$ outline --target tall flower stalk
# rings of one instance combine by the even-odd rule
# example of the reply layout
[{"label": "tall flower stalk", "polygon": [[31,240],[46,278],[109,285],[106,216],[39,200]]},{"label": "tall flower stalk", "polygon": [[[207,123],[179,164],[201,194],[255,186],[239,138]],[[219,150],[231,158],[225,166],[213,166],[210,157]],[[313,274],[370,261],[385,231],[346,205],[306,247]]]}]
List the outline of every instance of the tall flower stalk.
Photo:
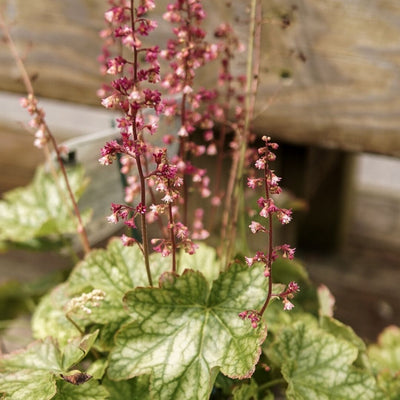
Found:
[{"label": "tall flower stalk", "polygon": [[[147,172],[144,167],[147,165],[148,145],[145,138],[146,134],[153,134],[157,129],[157,117],[144,119],[143,109],[153,109],[156,115],[160,114],[163,108],[160,92],[143,85],[159,82],[158,46],[145,48],[142,43],[142,38],[148,35],[157,26],[156,22],[144,16],[156,6],[152,0],[134,1],[115,0],[110,2],[111,7],[105,14],[105,19],[109,24],[108,28],[101,33],[107,45],[103,48],[103,59],[105,72],[115,77],[110,86],[106,87],[103,92],[104,97],[102,101],[102,106],[119,110],[123,116],[117,120],[121,136],[119,141],[114,140],[106,143],[101,152],[100,163],[107,165],[111,164],[119,153],[122,157],[123,172],[128,174],[135,165],[139,182],[134,188],[130,187],[130,195],[133,200],[138,193],[140,200],[135,207],[126,205],[112,204],[113,213],[109,218],[109,222],[117,222],[121,217],[127,226],[136,229],[136,217],[140,218],[141,242],[149,286],[153,285],[150,267],[149,256],[149,242],[146,216],[147,210]],[[147,68],[140,68],[139,57],[143,53]],[[131,245],[135,240],[123,235],[123,241],[125,245]],[[117,44],[117,54],[112,55],[109,45]]]},{"label": "tall flower stalk", "polygon": [[250,136],[251,124],[254,114],[255,100],[257,91],[260,61],[260,44],[262,17],[262,6],[260,0],[251,0],[249,35],[247,50],[246,83],[245,93],[246,93],[244,109],[240,115],[241,123],[236,126],[235,132],[236,150],[233,157],[230,175],[225,202],[225,207],[222,222],[223,263],[226,265],[231,261],[235,247],[238,225],[238,220],[240,209],[243,205],[243,179],[245,172],[244,168]]},{"label": "tall flower stalk", "polygon": [[270,167],[270,163],[277,159],[274,151],[278,148],[278,144],[271,141],[271,137],[263,136],[264,146],[258,149],[258,157],[255,163],[255,169],[263,172],[261,177],[252,176],[248,178],[248,188],[255,189],[262,187],[264,192],[257,202],[259,210],[259,216],[266,220],[265,225],[256,221],[252,221],[249,227],[253,234],[262,233],[267,234],[266,249],[263,251],[257,251],[253,257],[245,257],[247,263],[250,268],[254,263],[260,262],[264,264],[264,275],[268,280],[268,286],[266,298],[260,310],[250,310],[240,313],[239,316],[244,319],[247,318],[252,322],[253,327],[257,326],[260,320],[271,300],[274,296],[280,298],[283,302],[285,310],[290,310],[295,306],[289,301],[299,289],[297,283],[291,282],[283,292],[273,294],[273,288],[272,271],[274,261],[280,256],[292,260],[296,251],[287,244],[279,245],[274,245],[273,224],[273,219],[276,218],[281,224],[286,225],[292,220],[292,212],[290,209],[280,208],[276,203],[273,196],[279,195],[282,190],[279,185],[280,179]]},{"label": "tall flower stalk", "polygon": [[161,52],[162,57],[169,61],[171,72],[165,75],[162,83],[170,95],[181,94],[180,100],[169,100],[168,113],[179,117],[180,127],[177,134],[179,145],[178,155],[174,161],[178,167],[183,179],[181,208],[182,223],[190,229],[195,228],[189,225],[188,215],[189,199],[189,189],[197,188],[202,198],[210,197],[209,180],[205,170],[197,167],[191,162],[191,158],[201,156],[205,151],[205,147],[195,143],[193,138],[196,128],[207,126],[212,128],[213,124],[212,119],[205,119],[200,110],[201,106],[214,98],[214,91],[201,88],[196,89],[194,83],[196,70],[216,58],[218,54],[218,45],[208,43],[205,39],[206,33],[200,26],[206,16],[200,0],[178,0],[167,6],[167,11],[164,15],[164,19],[174,25],[173,32],[174,38],[169,40],[166,49]]},{"label": "tall flower stalk", "polygon": [[[28,73],[12,39],[6,24],[0,11],[0,30],[4,33],[4,38],[13,56],[22,78],[27,94],[26,98],[21,99],[21,106],[27,109],[32,118],[29,124],[32,128],[36,129],[34,145],[44,151],[47,160],[51,166],[52,164],[50,153],[50,144],[54,150],[61,173],[67,190],[67,194],[72,207],[73,213],[77,222],[77,232],[81,242],[83,249],[86,254],[90,252],[90,245],[86,230],[83,223],[80,211],[69,181],[62,157],[63,148],[59,146],[47,123],[44,110],[38,106],[38,101],[35,95],[32,83]],[[52,169],[55,181],[57,185],[57,173]],[[64,194],[63,189],[59,188],[58,189],[62,197]]]}]

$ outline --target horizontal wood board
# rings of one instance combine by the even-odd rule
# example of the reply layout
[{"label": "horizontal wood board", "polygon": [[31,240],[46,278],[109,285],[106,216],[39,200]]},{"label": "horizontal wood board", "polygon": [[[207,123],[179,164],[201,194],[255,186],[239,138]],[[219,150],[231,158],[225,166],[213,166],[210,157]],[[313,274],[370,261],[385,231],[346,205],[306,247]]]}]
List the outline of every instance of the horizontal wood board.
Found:
[{"label": "horizontal wood board", "polygon": [[[277,139],[299,144],[309,144],[352,151],[361,151],[400,156],[400,2],[396,0],[371,0],[367,2],[359,0],[263,0],[265,19],[262,32],[259,100],[254,127],[259,134],[268,133]],[[103,12],[106,6],[106,0],[37,0],[30,2],[23,0],[1,0],[1,4],[21,53],[26,55],[26,63],[31,74],[36,76],[35,89],[40,96],[96,105],[100,104],[95,92],[102,82],[96,59],[102,47],[97,33],[103,26]],[[203,3],[210,17],[206,26],[207,32],[211,34],[215,26],[222,21],[232,19],[240,20],[236,26],[242,41],[247,44],[247,1],[232,1],[227,9],[225,1],[204,0]],[[4,44],[0,46],[0,90],[19,92],[23,91],[16,69],[7,49]],[[168,36],[168,28],[161,24],[156,35],[149,37],[152,43],[163,44]],[[200,84],[215,84],[211,71],[217,70],[215,66],[199,75]],[[160,21],[167,1],[157,1],[156,18]],[[238,55],[236,70],[244,73],[245,52]]]}]

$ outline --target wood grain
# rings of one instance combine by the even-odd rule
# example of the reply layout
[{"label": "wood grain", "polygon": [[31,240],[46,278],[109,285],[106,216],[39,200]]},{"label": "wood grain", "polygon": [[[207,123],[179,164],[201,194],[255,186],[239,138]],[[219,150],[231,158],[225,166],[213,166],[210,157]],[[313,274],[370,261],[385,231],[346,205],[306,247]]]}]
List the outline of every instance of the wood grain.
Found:
[{"label": "wood grain", "polygon": [[[396,156],[400,156],[400,95],[400,2],[396,0],[323,0],[271,0],[263,2],[265,13],[261,44],[262,64],[257,115],[254,126],[258,134],[268,133],[276,139],[304,145],[315,145],[352,151],[374,152]],[[42,96],[89,104],[100,104],[95,93],[101,82],[96,59],[102,45],[97,34],[103,25],[102,14],[107,3],[103,0],[37,0],[30,2],[23,0],[2,0],[7,20],[14,21],[11,31],[22,53],[26,53],[26,60],[30,73],[37,76],[34,89]],[[231,6],[227,9],[224,1],[203,0],[210,17],[206,29],[210,33],[219,22],[232,17],[239,21],[236,25],[243,42],[247,42],[247,14],[245,1],[231,1]],[[0,46],[0,90],[23,91],[14,66],[5,46]],[[157,35],[153,36],[154,43],[163,44],[168,36],[166,28],[162,25]],[[200,82],[216,84],[209,70],[200,77]],[[160,21],[167,0],[157,1],[157,17]],[[245,54],[239,54],[236,71],[244,72]]]}]

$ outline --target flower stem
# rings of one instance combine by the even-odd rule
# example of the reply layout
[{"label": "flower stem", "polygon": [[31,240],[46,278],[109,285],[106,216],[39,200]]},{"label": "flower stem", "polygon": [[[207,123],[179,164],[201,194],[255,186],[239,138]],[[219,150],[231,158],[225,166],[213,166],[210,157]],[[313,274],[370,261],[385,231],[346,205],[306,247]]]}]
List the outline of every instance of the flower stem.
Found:
[{"label": "flower stem", "polygon": [[[146,217],[145,213],[141,213],[141,228],[143,249],[146,272],[148,280],[150,286],[153,286],[149,258],[149,248]],[[146,184],[141,159],[141,155],[136,150],[135,159],[139,176],[141,192],[141,203],[144,207],[146,204]],[[138,49],[133,45],[134,64],[133,62],[133,79],[135,86],[138,81]],[[139,139],[138,136],[136,123],[138,110],[133,111],[132,133],[134,142],[138,143]],[[130,12],[132,32],[135,32],[134,0],[130,0]]]},{"label": "flower stem", "polygon": [[168,206],[169,220],[170,239],[171,243],[172,261],[172,272],[176,274],[176,243],[174,229],[174,222],[172,210],[172,205],[171,202]]},{"label": "flower stem", "polygon": [[[266,299],[262,307],[259,312],[259,314],[261,317],[264,313],[271,299],[272,295],[272,265],[273,261],[272,257],[273,251],[273,220],[272,222],[273,214],[271,211],[268,211],[268,255],[266,269],[268,272],[268,291]],[[270,198],[269,177],[270,172],[269,167],[268,158],[268,154],[266,154],[266,161],[264,169],[265,195],[268,203]],[[266,145],[267,153],[269,151]]]},{"label": "flower stem", "polygon": [[250,126],[254,113],[255,99],[257,88],[260,51],[255,47],[260,45],[259,39],[255,39],[261,34],[261,19],[262,13],[261,2],[258,0],[252,0],[251,4],[249,34],[246,75],[246,110],[245,115],[244,128],[236,133],[238,146],[239,148],[237,158],[234,158],[230,180],[233,187],[232,194],[227,193],[229,205],[229,211],[225,211],[226,219],[228,219],[227,228],[222,228],[230,233],[225,237],[225,253],[223,259],[225,266],[229,263],[233,255],[236,240],[236,236],[241,199],[243,195],[243,181],[246,152],[250,130]]},{"label": "flower stem", "polygon": [[[40,119],[39,123],[44,129],[48,138],[49,138],[56,153],[57,160],[66,185],[67,191],[72,204],[73,209],[78,222],[77,231],[82,243],[83,249],[86,254],[90,252],[90,246],[87,234],[83,224],[80,212],[74,195],[71,188],[59,148],[55,139],[43,116],[39,112],[36,116]],[[0,11],[0,28],[3,32],[7,44],[13,56],[22,78],[24,85],[29,96],[33,99],[36,99],[31,81],[24,64],[20,56],[12,39],[8,29]]]}]

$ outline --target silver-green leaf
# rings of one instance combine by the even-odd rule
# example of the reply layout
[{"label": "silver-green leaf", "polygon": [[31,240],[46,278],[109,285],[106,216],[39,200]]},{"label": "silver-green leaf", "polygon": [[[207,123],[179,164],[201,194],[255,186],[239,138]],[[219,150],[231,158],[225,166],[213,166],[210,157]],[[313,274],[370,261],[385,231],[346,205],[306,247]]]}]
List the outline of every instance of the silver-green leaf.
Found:
[{"label": "silver-green leaf", "polygon": [[159,288],[138,288],[128,293],[125,298],[130,313],[134,320],[122,329],[117,336],[116,345],[110,356],[109,375],[111,379],[118,380],[151,373],[151,389],[154,399],[207,399],[218,371],[234,378],[247,378],[251,376],[260,355],[262,343],[266,335],[265,325],[261,324],[257,329],[253,329],[248,321],[241,320],[238,315],[242,310],[259,308],[265,298],[267,281],[261,267],[250,268],[236,264],[220,275],[211,288],[208,281],[199,271],[186,270],[181,277],[168,272],[161,276]]},{"label": "silver-green leaf", "polygon": [[267,353],[273,361],[281,366],[282,374],[288,384],[286,395],[289,400],[334,400],[375,399],[376,389],[375,379],[365,370],[359,370],[352,366],[358,355],[357,346],[346,340],[337,338],[321,329],[307,325],[302,322],[298,322],[282,330],[277,336],[276,342],[272,345]]}]

